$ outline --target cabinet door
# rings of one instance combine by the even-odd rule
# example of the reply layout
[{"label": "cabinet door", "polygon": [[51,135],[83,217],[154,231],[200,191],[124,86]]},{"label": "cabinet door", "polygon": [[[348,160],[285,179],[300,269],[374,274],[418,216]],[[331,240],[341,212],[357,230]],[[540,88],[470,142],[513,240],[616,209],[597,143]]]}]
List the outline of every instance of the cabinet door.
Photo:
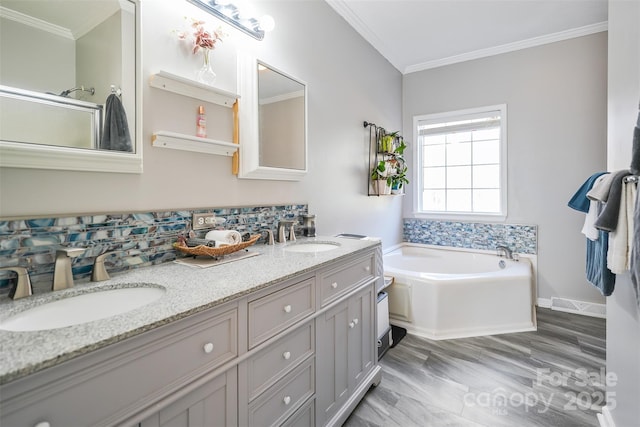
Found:
[{"label": "cabinet door", "polygon": [[348,324],[349,316],[349,306],[348,301],[344,301],[326,312],[317,319],[316,323],[317,327],[316,364],[317,373],[316,384],[316,405],[317,425],[324,425],[340,408],[346,401],[349,396],[348,355],[347,351],[349,330]]},{"label": "cabinet door", "polygon": [[236,367],[230,370],[176,401],[168,405],[141,423],[140,427],[220,427],[237,425],[237,384]]},{"label": "cabinet door", "polygon": [[373,287],[369,286],[364,290],[349,299],[348,331],[348,367],[349,389],[354,390],[365,378],[369,372],[375,365],[375,335],[374,328],[375,324],[374,309]]}]

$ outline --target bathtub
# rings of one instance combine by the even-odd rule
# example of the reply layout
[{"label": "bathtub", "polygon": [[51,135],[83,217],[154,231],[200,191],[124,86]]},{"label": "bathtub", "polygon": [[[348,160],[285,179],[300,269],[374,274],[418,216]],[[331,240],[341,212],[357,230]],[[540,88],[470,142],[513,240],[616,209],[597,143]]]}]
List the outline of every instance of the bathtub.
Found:
[{"label": "bathtub", "polygon": [[491,252],[478,252],[406,243],[383,255],[384,275],[394,277],[394,283],[387,289],[389,297],[389,313],[392,324],[406,328],[408,333],[436,340],[488,335],[536,330],[535,301],[535,283],[530,260],[524,257],[519,261],[506,260]]}]

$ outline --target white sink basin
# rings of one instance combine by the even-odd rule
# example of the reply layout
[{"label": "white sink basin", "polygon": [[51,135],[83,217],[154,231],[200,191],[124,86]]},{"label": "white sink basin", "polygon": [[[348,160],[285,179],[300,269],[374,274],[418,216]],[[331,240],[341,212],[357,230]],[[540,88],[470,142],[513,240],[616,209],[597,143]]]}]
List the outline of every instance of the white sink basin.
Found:
[{"label": "white sink basin", "polygon": [[340,243],[326,242],[302,242],[293,244],[284,247],[284,250],[288,252],[309,253],[323,252],[332,250],[336,249],[340,247]]},{"label": "white sink basin", "polygon": [[155,287],[132,287],[97,291],[70,297],[46,303],[14,315],[0,323],[0,329],[8,331],[34,331],[55,329],[84,323],[110,317],[130,311],[152,302],[164,295],[166,289]]}]

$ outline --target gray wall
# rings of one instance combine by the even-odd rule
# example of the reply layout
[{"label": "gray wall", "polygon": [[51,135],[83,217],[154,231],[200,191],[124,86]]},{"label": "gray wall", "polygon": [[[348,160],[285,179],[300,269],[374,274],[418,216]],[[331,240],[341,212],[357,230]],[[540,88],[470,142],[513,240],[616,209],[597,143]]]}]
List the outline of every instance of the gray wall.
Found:
[{"label": "gray wall", "polygon": [[[585,280],[585,239],[580,232],[585,216],[567,208],[567,202],[589,175],[606,167],[606,80],[607,36],[605,32],[592,35],[405,75],[403,85],[403,115],[405,135],[412,135],[412,116],[506,103],[508,111],[508,223],[538,225],[538,296],[542,298],[557,296],[578,300],[603,303],[603,297]],[[405,217],[412,217],[412,197],[405,197],[403,209]]]},{"label": "gray wall", "polygon": [[[637,117],[640,98],[640,30],[638,26],[640,19],[640,2],[622,1],[609,1],[609,58],[608,91],[608,166],[610,171],[629,168],[631,155],[633,128]],[[608,384],[607,390],[610,394],[606,408],[610,410],[615,426],[621,427],[638,425],[640,417],[640,310],[637,305],[629,274],[617,276],[614,294],[607,298],[607,373],[616,375],[617,383]]]},{"label": "gray wall", "polygon": [[[47,215],[65,213],[141,211],[183,208],[308,203],[310,212],[317,214],[317,228],[319,235],[351,232],[383,237],[385,245],[401,242],[401,197],[367,197],[367,139],[362,123],[365,119],[393,130],[401,127],[401,74],[383,58],[323,1],[265,1],[255,5],[258,12],[272,14],[277,27],[260,43],[230,28],[225,29],[230,35],[212,55],[218,87],[236,93],[236,50],[242,48],[251,51],[268,63],[308,83],[309,174],[300,182],[288,182],[241,180],[232,175],[230,158],[157,148],[150,145],[153,131],[164,130],[195,134],[195,118],[199,101],[151,88],[147,84],[150,74],[163,70],[187,76],[194,74],[203,61],[181,45],[172,31],[184,27],[183,17],[202,18],[214,28],[219,22],[185,1],[141,1],[142,12],[144,173],[140,175],[53,171],[3,168],[0,172],[0,217]],[[208,135],[215,139],[231,140],[231,120],[228,109],[207,107]]]}]

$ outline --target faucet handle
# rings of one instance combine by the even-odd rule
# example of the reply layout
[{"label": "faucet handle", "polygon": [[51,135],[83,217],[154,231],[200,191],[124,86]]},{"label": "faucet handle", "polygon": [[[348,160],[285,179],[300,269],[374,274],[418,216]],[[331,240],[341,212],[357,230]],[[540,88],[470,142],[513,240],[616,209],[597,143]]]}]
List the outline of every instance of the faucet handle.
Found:
[{"label": "faucet handle", "polygon": [[17,282],[14,288],[9,292],[9,298],[14,300],[29,296],[31,296],[33,293],[32,285],[30,279],[27,268],[22,267],[5,267],[0,269],[0,271],[14,271],[17,275]]},{"label": "faucet handle", "polygon": [[274,238],[273,233],[271,229],[264,229],[263,231],[267,233],[267,237],[265,240],[265,244],[270,245],[274,245]]},{"label": "faucet handle", "polygon": [[294,241],[296,240],[295,231],[295,224],[293,221],[290,227],[290,228],[288,240],[290,241]]},{"label": "faucet handle", "polygon": [[106,252],[100,255],[95,258],[93,267],[92,272],[91,281],[95,282],[102,281],[110,279],[109,275],[104,264],[105,257],[115,254],[115,252]]},{"label": "faucet handle", "polygon": [[277,242],[282,243],[286,242],[285,226],[290,225],[293,227],[293,225],[295,221],[291,220],[286,220],[282,219],[284,220],[279,220],[277,230],[278,230],[277,235]]}]

